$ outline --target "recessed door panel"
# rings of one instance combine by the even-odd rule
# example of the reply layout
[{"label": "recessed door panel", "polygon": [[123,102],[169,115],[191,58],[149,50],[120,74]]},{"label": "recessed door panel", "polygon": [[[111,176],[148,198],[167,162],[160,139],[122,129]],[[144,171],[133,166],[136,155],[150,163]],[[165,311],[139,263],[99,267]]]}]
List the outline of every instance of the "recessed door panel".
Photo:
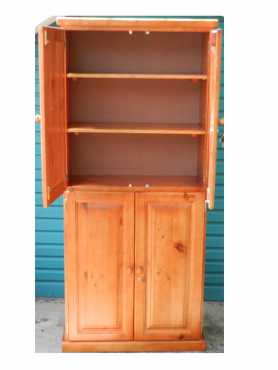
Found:
[{"label": "recessed door panel", "polygon": [[102,340],[125,339],[133,339],[133,321],[134,243],[133,236],[134,224],[133,217],[134,195],[130,193],[76,193],[72,207],[74,215],[74,241],[69,241],[70,245],[75,251],[73,258],[68,260],[69,264],[68,277],[72,282],[73,291],[70,291],[70,304],[69,309],[70,317],[74,316],[74,321],[69,323],[69,337],[75,339]]},{"label": "recessed door panel", "polygon": [[159,339],[164,340],[173,339],[178,340],[200,337],[201,314],[200,310],[202,298],[203,266],[203,252],[204,196],[198,195],[142,193],[136,195],[136,230],[135,305],[135,336],[136,340]]}]

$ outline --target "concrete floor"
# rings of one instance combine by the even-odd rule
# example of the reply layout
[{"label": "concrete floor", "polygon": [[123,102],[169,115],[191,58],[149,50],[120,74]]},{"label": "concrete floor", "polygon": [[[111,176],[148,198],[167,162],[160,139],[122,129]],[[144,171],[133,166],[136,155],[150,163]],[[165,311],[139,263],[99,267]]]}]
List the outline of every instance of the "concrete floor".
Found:
[{"label": "concrete floor", "polygon": [[[36,352],[44,353],[49,352],[55,352],[53,353],[61,352],[61,341],[63,333],[64,319],[64,299],[43,299],[41,298],[36,300]],[[219,302],[207,302],[205,305],[205,309],[204,332],[208,347],[206,352],[218,353],[224,352],[224,304]]]}]

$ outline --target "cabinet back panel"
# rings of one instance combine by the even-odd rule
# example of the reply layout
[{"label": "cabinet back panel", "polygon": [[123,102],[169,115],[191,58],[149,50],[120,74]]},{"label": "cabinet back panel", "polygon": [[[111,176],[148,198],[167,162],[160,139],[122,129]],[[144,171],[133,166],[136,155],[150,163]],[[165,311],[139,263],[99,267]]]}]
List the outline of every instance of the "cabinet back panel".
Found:
[{"label": "cabinet back panel", "polygon": [[200,139],[183,136],[176,136],[174,135],[170,137],[162,135],[157,136],[139,135],[90,135],[70,135],[70,175],[137,175],[170,176],[198,176],[198,158]]},{"label": "cabinet back panel", "polygon": [[152,32],[148,35],[143,32],[135,32],[131,35],[127,32],[81,32],[75,31],[69,33],[69,72],[138,73],[202,73],[202,46],[205,41],[205,35],[201,33],[163,32]]},{"label": "cabinet back panel", "polygon": [[201,108],[202,86],[203,82],[192,83],[192,81],[166,80],[150,80],[92,79],[89,80],[83,79],[70,82],[70,122],[89,122],[150,123],[184,123],[199,124],[201,121]]}]

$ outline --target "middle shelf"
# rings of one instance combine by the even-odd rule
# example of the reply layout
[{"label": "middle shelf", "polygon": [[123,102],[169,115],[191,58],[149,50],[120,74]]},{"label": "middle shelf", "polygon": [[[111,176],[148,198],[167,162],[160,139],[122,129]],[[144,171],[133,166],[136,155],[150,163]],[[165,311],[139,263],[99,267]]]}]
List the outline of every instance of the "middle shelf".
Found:
[{"label": "middle shelf", "polygon": [[81,72],[83,73],[67,73],[67,77],[71,79],[77,79],[81,78],[86,79],[162,79],[173,80],[171,79],[182,80],[207,80],[207,74],[176,74],[174,73],[170,74],[166,74],[148,73],[150,74],[142,73],[87,73]]},{"label": "middle shelf", "polygon": [[200,125],[192,124],[185,124],[161,123],[163,124],[153,123],[83,123],[77,122],[75,123],[70,123],[67,132],[70,133],[86,133],[101,134],[105,133],[110,134],[156,134],[179,135],[204,135],[206,131]]}]

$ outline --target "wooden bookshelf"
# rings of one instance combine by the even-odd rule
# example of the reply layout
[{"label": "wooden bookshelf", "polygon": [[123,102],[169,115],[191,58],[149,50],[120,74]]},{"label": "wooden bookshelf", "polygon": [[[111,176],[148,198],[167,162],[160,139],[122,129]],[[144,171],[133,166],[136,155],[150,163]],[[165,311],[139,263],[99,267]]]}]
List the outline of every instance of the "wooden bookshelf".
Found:
[{"label": "wooden bookshelf", "polygon": [[97,19],[89,17],[64,17],[57,20],[61,28],[41,27],[39,32],[40,54],[40,73],[42,128],[42,183],[43,205],[47,207],[64,193],[65,225],[65,316],[64,351],[160,351],[205,350],[202,323],[204,280],[206,203],[210,210],[214,205],[219,91],[221,34],[217,20],[205,19],[178,20],[132,19]]}]

